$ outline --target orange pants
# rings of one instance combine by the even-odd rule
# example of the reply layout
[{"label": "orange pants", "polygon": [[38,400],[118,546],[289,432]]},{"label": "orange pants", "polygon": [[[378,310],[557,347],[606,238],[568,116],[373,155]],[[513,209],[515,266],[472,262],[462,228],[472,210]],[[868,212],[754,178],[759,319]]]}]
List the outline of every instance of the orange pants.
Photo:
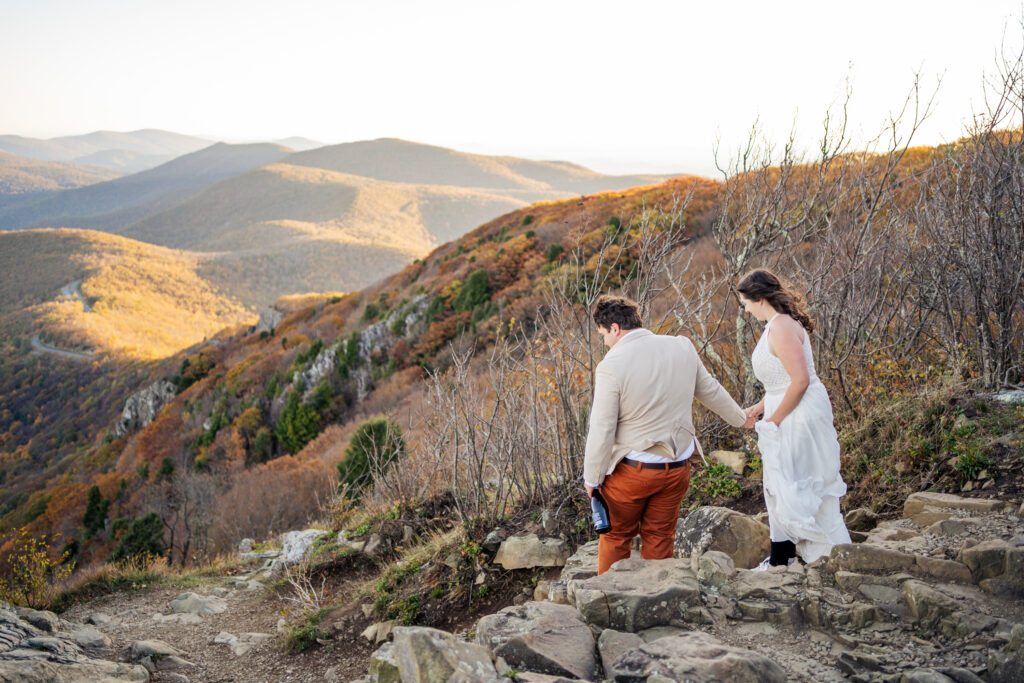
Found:
[{"label": "orange pants", "polygon": [[630,556],[632,540],[639,532],[641,539],[641,558],[646,559],[663,559],[672,557],[678,516],[682,499],[689,487],[690,467],[688,460],[685,465],[672,469],[639,468],[621,462],[600,486],[600,492],[608,506],[611,530],[600,536],[598,558],[598,573],[602,574],[615,562]]}]

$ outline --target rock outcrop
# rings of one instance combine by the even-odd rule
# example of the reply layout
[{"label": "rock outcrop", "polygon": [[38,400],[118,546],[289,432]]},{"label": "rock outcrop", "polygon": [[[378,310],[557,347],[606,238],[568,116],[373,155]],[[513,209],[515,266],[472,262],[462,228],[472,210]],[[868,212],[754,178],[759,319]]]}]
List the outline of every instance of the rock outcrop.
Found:
[{"label": "rock outcrop", "polygon": [[[776,681],[945,682],[1024,680],[1024,602],[1019,591],[1024,563],[1024,521],[1018,515],[1018,503],[925,494],[908,498],[905,518],[875,524],[872,514],[860,513],[867,541],[835,547],[830,556],[811,563],[758,571],[743,568],[768,549],[760,547],[763,525],[741,513],[715,508],[699,510],[680,522],[677,558],[661,560],[624,559],[600,576],[596,576],[596,543],[588,543],[567,559],[559,579],[537,585],[536,600],[483,618],[477,623],[475,645],[431,629],[397,628],[394,643],[385,643],[374,655],[369,680],[406,682],[444,680],[485,681],[501,675],[519,681]],[[465,651],[472,665],[459,670],[451,663],[469,646],[479,647]]]},{"label": "rock outcrop", "polygon": [[176,396],[175,386],[167,380],[160,380],[131,395],[126,401],[121,418],[114,428],[115,435],[120,438],[147,425],[153,421],[162,407],[172,400]]},{"label": "rock outcrop", "polygon": [[[149,672],[142,666],[99,659],[105,653],[111,641],[95,629],[80,628],[72,633],[72,625],[57,618],[52,613],[29,610],[16,610],[6,603],[0,602],[0,681],[17,681],[23,683],[98,683],[143,682],[149,680]],[[39,628],[36,624],[46,624],[46,630]]]}]

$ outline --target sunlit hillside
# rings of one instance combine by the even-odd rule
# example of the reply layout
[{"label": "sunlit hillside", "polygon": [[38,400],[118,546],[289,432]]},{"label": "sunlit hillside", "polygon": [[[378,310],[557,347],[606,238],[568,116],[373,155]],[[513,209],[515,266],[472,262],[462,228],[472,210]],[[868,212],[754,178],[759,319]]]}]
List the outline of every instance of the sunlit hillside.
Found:
[{"label": "sunlit hillside", "polygon": [[[5,275],[0,281],[0,334],[38,335],[53,346],[101,354],[114,353],[144,359],[163,358],[195,343],[225,327],[253,319],[241,305],[218,292],[196,273],[198,262],[194,255],[92,231],[58,229],[0,233],[0,266]],[[72,283],[78,283],[85,303],[68,290],[60,291]]]},{"label": "sunlit hillside", "polygon": [[0,208],[16,200],[24,200],[25,196],[41,192],[75,188],[113,179],[121,175],[117,171],[74,163],[41,161],[0,152]]}]

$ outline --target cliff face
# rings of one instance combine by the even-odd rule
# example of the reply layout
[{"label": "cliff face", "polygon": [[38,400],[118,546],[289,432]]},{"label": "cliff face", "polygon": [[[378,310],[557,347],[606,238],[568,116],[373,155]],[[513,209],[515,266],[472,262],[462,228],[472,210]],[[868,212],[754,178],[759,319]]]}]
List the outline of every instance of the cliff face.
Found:
[{"label": "cliff face", "polygon": [[166,380],[160,380],[130,396],[126,402],[120,421],[115,425],[114,434],[119,438],[137,430],[151,423],[161,408],[175,397],[176,393],[174,384]]}]

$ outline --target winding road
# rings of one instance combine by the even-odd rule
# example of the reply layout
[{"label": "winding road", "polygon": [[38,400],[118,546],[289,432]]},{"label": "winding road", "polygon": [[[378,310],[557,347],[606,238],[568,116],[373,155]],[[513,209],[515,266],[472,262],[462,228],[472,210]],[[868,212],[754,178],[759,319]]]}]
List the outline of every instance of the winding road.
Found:
[{"label": "winding road", "polygon": [[[37,352],[54,354],[63,357],[80,361],[85,360],[89,360],[93,357],[93,352],[79,352],[66,350],[51,346],[42,342],[38,334],[32,338],[31,343],[33,350]],[[71,298],[77,298],[82,304],[84,312],[91,312],[91,308],[82,295],[80,290],[81,280],[77,280],[61,288],[61,294],[66,297]]]}]

